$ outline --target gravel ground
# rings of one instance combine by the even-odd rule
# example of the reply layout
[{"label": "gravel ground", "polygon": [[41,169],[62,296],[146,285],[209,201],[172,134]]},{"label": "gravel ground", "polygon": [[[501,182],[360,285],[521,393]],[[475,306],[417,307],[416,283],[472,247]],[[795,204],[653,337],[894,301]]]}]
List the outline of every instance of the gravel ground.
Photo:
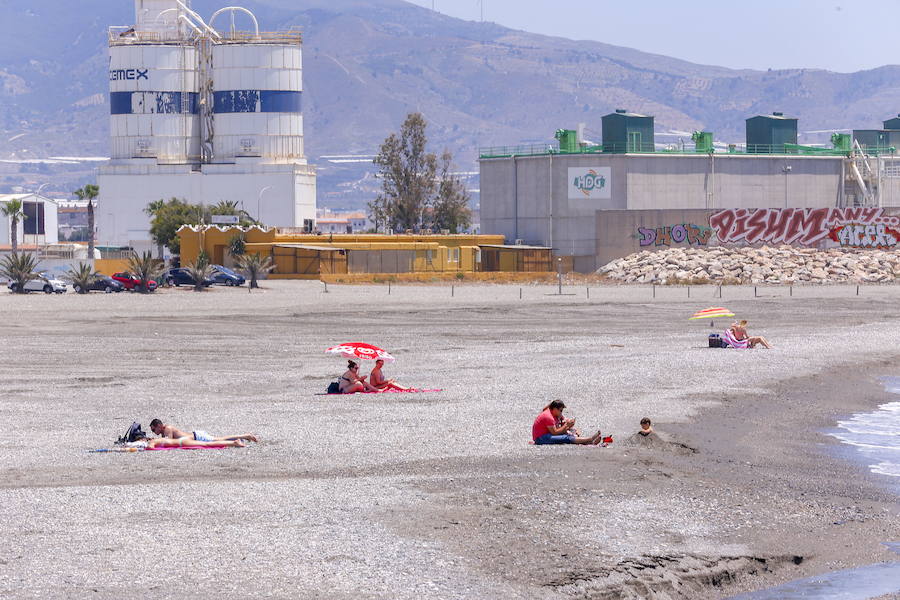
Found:
[{"label": "gravel ground", "polygon": [[[316,598],[628,598],[710,598],[816,571],[882,558],[876,545],[896,534],[897,500],[863,467],[827,457],[827,440],[810,433],[797,443],[793,389],[815,390],[822,401],[804,399],[805,428],[822,426],[838,413],[872,407],[881,399],[872,377],[897,373],[897,352],[899,287],[800,287],[796,289],[739,287],[709,288],[608,287],[587,289],[538,286],[327,286],[317,282],[269,281],[261,291],[219,288],[200,294],[179,288],[150,295],[0,295],[0,340],[8,358],[0,367],[0,531],[8,541],[0,550],[0,597],[118,597],[127,591]],[[405,385],[445,389],[439,393],[331,397],[319,395],[345,364],[322,353],[325,347],[344,341],[367,341],[387,348],[399,359],[385,371]],[[261,442],[246,449],[94,455],[87,450],[107,446],[135,419],[147,426],[153,416],[188,429],[259,434]],[[600,428],[618,440],[611,448],[537,448],[528,444],[531,422],[541,406],[562,397],[585,430]],[[709,326],[686,321],[694,310],[725,304],[777,346],[772,351],[722,351],[705,348]],[[623,443],[646,414],[675,446],[644,450]],[[852,525],[832,534],[842,548],[813,551],[818,527],[838,514]],[[837,493],[822,484],[824,464],[846,482]],[[797,461],[778,455],[791,442]],[[802,567],[786,566],[797,553],[806,557]],[[756,489],[756,498],[742,497],[735,490]]]}]

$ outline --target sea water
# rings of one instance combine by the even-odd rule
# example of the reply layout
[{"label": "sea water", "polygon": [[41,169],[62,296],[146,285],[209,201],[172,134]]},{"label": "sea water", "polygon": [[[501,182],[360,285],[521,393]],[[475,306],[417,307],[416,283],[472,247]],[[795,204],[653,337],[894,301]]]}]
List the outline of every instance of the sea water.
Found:
[{"label": "sea water", "polygon": [[[732,600],[865,600],[876,596],[900,592],[900,562],[885,562],[856,568],[837,571],[794,581],[772,588],[733,597]],[[900,478],[900,377],[887,377],[882,380],[887,391],[898,395],[898,400],[886,403],[873,412],[855,414],[845,420],[839,421],[836,429],[828,432],[843,443],[853,447],[873,472],[890,477]],[[900,555],[900,543],[887,543],[888,547]]]},{"label": "sea water", "polygon": [[873,412],[854,414],[849,419],[838,422],[838,428],[830,433],[842,442],[855,447],[874,473],[900,478],[900,377],[887,377],[882,380],[887,391],[898,395],[898,400],[884,404]]}]

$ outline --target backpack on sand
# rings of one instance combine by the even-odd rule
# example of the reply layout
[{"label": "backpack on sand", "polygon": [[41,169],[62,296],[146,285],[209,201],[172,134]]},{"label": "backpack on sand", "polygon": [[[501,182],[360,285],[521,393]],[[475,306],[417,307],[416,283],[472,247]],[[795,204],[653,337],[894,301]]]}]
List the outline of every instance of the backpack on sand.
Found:
[{"label": "backpack on sand", "polygon": [[119,445],[136,441],[136,440],[148,437],[142,430],[141,426],[138,422],[133,422],[124,435],[118,439],[115,443]]},{"label": "backpack on sand", "polygon": [[328,385],[327,392],[329,394],[340,394],[341,392],[340,391],[339,384],[337,381],[333,381]]}]

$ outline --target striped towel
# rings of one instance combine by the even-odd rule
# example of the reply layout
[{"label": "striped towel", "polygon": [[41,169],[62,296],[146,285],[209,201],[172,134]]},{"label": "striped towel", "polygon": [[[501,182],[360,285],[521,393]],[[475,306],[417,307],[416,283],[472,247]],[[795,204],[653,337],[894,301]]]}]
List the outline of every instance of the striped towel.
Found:
[{"label": "striped towel", "polygon": [[749,342],[747,339],[741,340],[737,340],[734,335],[734,334],[730,328],[725,330],[722,336],[723,340],[727,345],[728,347],[738,349],[747,349],[749,346]]}]

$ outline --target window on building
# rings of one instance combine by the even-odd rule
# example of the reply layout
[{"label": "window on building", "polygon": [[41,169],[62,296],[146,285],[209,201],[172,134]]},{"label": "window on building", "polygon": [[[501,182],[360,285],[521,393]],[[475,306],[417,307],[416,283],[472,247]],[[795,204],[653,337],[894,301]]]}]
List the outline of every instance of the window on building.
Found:
[{"label": "window on building", "polygon": [[448,262],[455,263],[459,263],[460,257],[460,250],[457,246],[457,248],[450,248],[448,252],[449,256],[448,257]]},{"label": "window on building", "polygon": [[475,262],[477,263],[481,263],[482,261],[481,248],[477,248],[475,251]]},{"label": "window on building", "polygon": [[433,261],[433,250],[428,249],[430,250],[426,250],[426,262],[430,265]]},{"label": "window on building", "polygon": [[23,222],[23,231],[25,235],[45,235],[44,206],[43,202],[23,202],[23,211],[25,218]]}]

